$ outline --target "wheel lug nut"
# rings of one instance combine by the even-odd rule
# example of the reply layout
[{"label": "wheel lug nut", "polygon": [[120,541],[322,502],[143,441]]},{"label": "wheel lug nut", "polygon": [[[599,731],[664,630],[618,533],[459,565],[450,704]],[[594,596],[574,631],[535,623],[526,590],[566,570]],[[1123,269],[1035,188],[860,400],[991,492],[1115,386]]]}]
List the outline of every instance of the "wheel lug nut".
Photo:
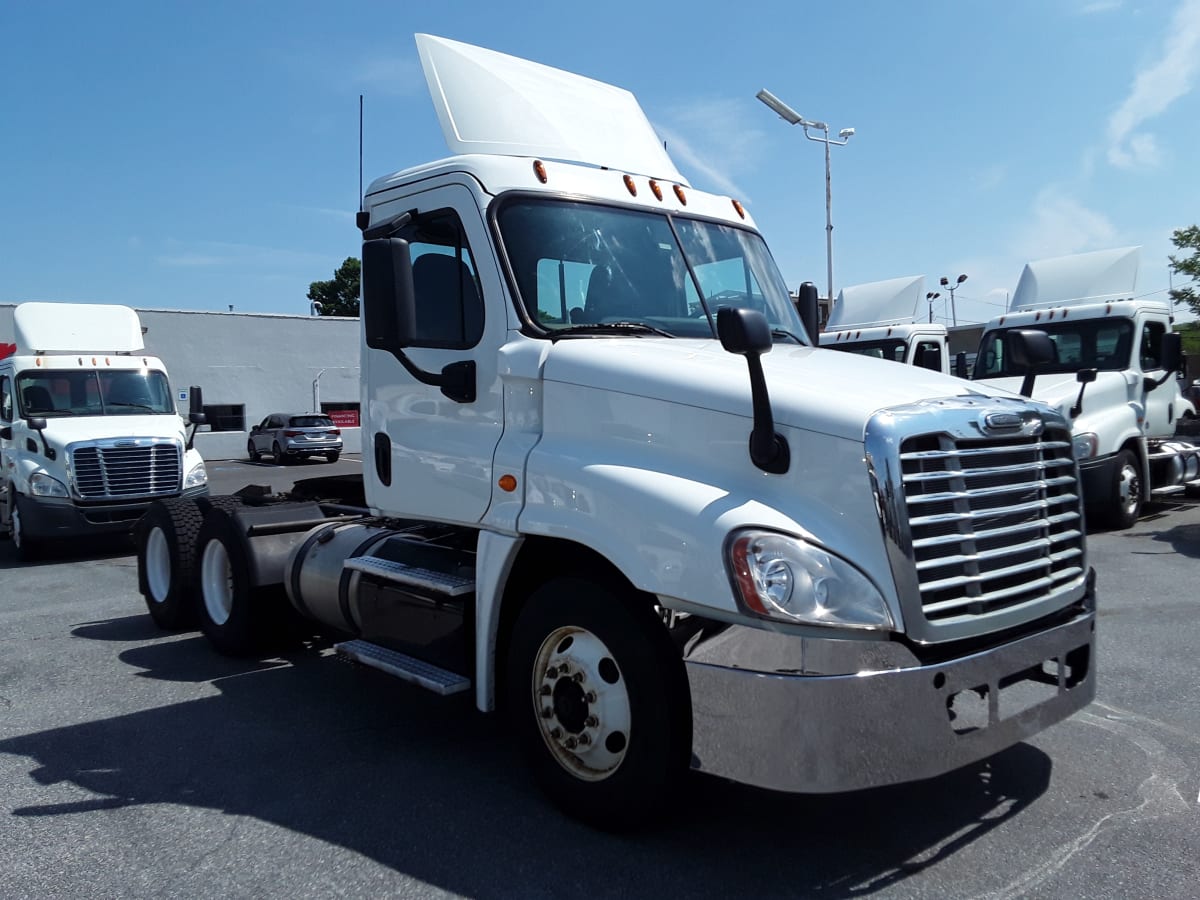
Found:
[{"label": "wheel lug nut", "polygon": [[585,746],[591,744],[591,739],[586,733],[579,735],[578,740],[578,744]]},{"label": "wheel lug nut", "polygon": [[549,679],[555,679],[558,675],[558,670],[555,666],[551,666],[546,669],[545,677]]},{"label": "wheel lug nut", "polygon": [[549,685],[544,684],[540,687],[539,694],[542,696],[548,696],[553,692]]},{"label": "wheel lug nut", "polygon": [[597,699],[597,694],[593,691],[589,691],[585,696],[586,701],[590,704],[595,703]]},{"label": "wheel lug nut", "polygon": [[595,716],[588,716],[585,721],[586,727],[596,727],[599,723],[599,719]]},{"label": "wheel lug nut", "polygon": [[551,707],[544,707],[541,712],[542,717],[548,719],[553,717],[553,711]]},{"label": "wheel lug nut", "polygon": [[550,736],[554,739],[559,739],[562,734],[561,729],[557,727],[550,729]]},{"label": "wheel lug nut", "polygon": [[575,737],[568,737],[565,743],[568,749],[574,749],[578,746],[578,742]]},{"label": "wheel lug nut", "polygon": [[581,672],[577,672],[572,676],[575,682],[582,682],[584,679],[584,674]]}]

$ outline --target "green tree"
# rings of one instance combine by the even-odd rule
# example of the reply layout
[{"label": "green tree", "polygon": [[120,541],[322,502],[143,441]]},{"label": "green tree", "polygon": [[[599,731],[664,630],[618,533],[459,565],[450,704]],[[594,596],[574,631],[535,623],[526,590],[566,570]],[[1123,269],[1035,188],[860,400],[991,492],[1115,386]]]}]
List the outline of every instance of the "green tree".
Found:
[{"label": "green tree", "polygon": [[359,304],[361,264],[359,259],[352,257],[346,259],[336,271],[332,280],[311,282],[307,298],[320,304],[319,313],[324,316],[340,316],[355,317],[359,316]]},{"label": "green tree", "polygon": [[1200,316],[1200,292],[1196,289],[1200,281],[1200,226],[1194,225],[1187,228],[1177,229],[1173,232],[1172,240],[1177,249],[1189,251],[1188,255],[1169,255],[1170,267],[1174,274],[1183,276],[1193,283],[1181,287],[1173,288],[1169,294],[1174,303],[1186,303],[1196,314]]}]

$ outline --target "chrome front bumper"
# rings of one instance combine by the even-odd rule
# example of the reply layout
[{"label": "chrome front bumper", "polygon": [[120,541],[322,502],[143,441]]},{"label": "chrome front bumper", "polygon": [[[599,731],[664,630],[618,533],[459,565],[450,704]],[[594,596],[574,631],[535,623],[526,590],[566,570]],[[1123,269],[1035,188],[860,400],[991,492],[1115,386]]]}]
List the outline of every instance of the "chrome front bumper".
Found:
[{"label": "chrome front bumper", "polygon": [[[921,664],[904,645],[892,642],[811,640],[732,625],[713,639],[696,642],[685,656],[693,709],[693,768],[741,782],[783,791],[807,793],[841,792],[933,777],[990,756],[1037,733],[1087,705],[1094,697],[1095,614],[1090,603],[1072,619],[1047,630],[937,664]],[[747,670],[752,661],[770,660],[773,672]],[[791,672],[780,671],[784,654],[793,655]],[[795,674],[838,670],[855,674]],[[861,668],[846,665],[857,657]]]}]

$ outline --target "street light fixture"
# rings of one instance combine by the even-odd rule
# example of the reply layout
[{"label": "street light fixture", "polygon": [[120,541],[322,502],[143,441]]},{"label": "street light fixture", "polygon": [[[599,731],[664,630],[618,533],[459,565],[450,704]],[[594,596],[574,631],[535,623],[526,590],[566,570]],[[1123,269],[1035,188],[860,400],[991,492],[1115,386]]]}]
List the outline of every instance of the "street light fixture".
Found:
[{"label": "street light fixture", "polygon": [[[826,217],[827,257],[827,300],[832,303],[833,299],[832,244],[831,197],[830,146],[844,146],[855,133],[855,128],[843,128],[838,133],[839,140],[831,139],[829,125],[823,122],[806,120],[797,112],[766,89],[762,89],[755,96],[789,124],[802,126],[806,139],[823,143],[825,147]],[[816,136],[809,133],[809,128],[822,132],[824,136]]]},{"label": "street light fixture", "polygon": [[968,277],[966,274],[960,274],[952,285],[947,276],[942,276],[939,284],[950,292],[951,304],[952,324],[956,326],[957,322],[954,299],[954,293]]},{"label": "street light fixture", "polygon": [[929,323],[933,324],[933,301],[937,299],[941,296],[940,292],[927,292],[926,297],[929,307]]}]

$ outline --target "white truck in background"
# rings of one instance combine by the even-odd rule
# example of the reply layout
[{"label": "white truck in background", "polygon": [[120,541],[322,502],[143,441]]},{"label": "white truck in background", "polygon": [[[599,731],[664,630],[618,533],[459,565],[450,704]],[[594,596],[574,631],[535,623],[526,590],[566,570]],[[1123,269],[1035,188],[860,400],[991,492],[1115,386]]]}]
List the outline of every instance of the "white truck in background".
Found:
[{"label": "white truck in background", "polygon": [[904,277],[849,286],[840,291],[819,341],[822,347],[925,368],[966,378],[965,356],[951,363],[948,333],[944,324],[919,321],[918,310],[925,301],[925,275]]},{"label": "white truck in background", "polygon": [[129,530],[154,499],[197,496],[207,493],[206,466],[186,435],[184,423],[177,412],[164,365],[159,359],[145,354],[142,327],[135,311],[124,306],[30,302],[15,307],[13,341],[0,340],[0,526],[9,534],[21,559],[34,559],[46,542],[71,537]]},{"label": "white truck in background", "polygon": [[1037,368],[1031,396],[1052,406],[1071,422],[1089,516],[1119,529],[1131,526],[1139,517],[1143,504],[1154,496],[1180,492],[1200,478],[1200,453],[1180,427],[1194,419],[1195,408],[1182,394],[1176,374],[1182,367],[1180,336],[1172,331],[1173,315],[1167,304],[1134,296],[1141,249],[1133,246],[1029,262],[1024,268],[1006,314],[992,319],[985,327],[975,365],[974,381],[1016,390],[1026,379],[1024,364],[1015,361],[1009,342],[1021,330],[1037,329],[1047,334],[1055,347],[1055,361]]},{"label": "white truck in background", "polygon": [[[998,752],[1084,707],[1094,695],[1094,577],[1088,568],[1068,422],[1050,408],[919,368],[900,367],[864,391],[879,365],[812,346],[764,241],[740,202],[694,189],[673,165],[633,95],[606,84],[454,41],[419,34],[417,47],[452,156],[375,180],[363,200],[363,480],[309,479],[284,496],[247,488],[234,497],[156,502],[137,527],[139,585],[148,605],[193,618],[218,652],[250,655],[316,624],[341,636],[339,653],[442,694],[469,692],[480,711],[504,710],[540,786],[567,813],[608,828],[629,828],[667,812],[688,768],[785,791],[834,792],[931,777]],[[1034,692],[1014,706],[1008,688]]]}]

